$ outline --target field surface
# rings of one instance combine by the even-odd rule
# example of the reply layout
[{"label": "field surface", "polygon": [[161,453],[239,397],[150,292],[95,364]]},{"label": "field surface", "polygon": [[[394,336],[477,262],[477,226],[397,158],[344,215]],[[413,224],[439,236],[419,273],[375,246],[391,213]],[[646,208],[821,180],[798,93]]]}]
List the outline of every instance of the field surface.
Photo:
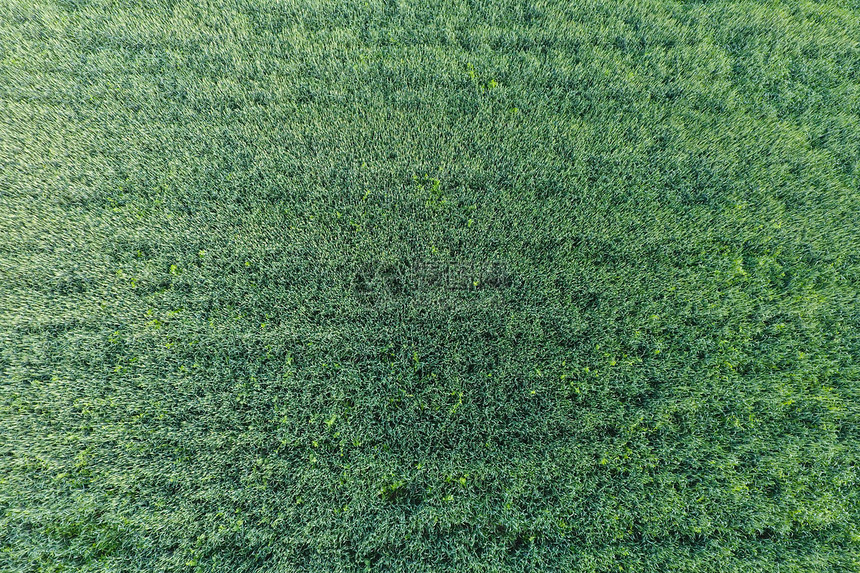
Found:
[{"label": "field surface", "polygon": [[148,2],[0,0],[0,572],[527,572],[860,572],[860,3],[855,1],[435,1],[250,0]]}]

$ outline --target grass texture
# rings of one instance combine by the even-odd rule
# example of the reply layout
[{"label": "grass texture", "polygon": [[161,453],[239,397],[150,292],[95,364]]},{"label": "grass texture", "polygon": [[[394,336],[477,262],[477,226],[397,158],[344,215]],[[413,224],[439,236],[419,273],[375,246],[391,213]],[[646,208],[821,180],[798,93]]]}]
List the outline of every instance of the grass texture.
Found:
[{"label": "grass texture", "polygon": [[339,571],[470,572],[860,572],[860,6],[856,1],[434,1],[250,0],[148,2],[0,0],[0,571],[335,572]]}]

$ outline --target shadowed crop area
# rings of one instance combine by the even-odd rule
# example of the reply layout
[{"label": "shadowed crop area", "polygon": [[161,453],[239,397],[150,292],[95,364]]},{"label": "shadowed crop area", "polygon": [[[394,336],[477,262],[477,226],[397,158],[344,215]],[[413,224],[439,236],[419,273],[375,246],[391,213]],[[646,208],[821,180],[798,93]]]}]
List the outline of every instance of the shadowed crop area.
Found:
[{"label": "shadowed crop area", "polygon": [[745,572],[857,572],[860,567],[860,6],[857,1],[435,1],[250,0],[149,2],[0,0],[0,570],[11,572]]}]

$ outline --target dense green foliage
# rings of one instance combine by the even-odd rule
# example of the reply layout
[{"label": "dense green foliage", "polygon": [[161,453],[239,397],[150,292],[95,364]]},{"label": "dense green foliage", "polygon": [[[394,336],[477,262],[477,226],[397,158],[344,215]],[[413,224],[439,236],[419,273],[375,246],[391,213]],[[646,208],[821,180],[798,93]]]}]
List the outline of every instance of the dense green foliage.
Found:
[{"label": "dense green foliage", "polygon": [[0,571],[853,571],[860,563],[860,4],[840,1],[739,2],[646,0],[634,2],[242,0],[213,2],[0,1]]}]

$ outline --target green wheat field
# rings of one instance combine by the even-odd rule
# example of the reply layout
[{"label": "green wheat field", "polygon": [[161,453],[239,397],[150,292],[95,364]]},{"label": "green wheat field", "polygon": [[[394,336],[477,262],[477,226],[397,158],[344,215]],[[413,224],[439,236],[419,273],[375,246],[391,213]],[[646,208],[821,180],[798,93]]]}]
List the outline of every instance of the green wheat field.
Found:
[{"label": "green wheat field", "polygon": [[713,1],[657,0],[226,0],[218,1],[0,0],[0,571],[5,572],[754,572],[859,572],[860,568],[860,4],[857,0]]}]

